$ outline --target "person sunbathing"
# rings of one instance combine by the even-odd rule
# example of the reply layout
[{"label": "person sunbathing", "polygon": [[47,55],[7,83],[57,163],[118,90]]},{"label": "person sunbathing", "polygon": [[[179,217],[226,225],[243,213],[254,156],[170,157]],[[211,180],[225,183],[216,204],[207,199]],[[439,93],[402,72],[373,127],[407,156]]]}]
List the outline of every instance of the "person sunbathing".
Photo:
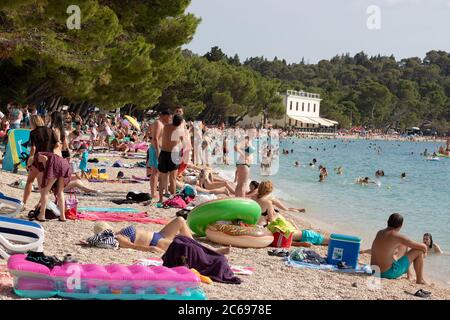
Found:
[{"label": "person sunbathing", "polygon": [[[133,249],[147,252],[160,253],[165,253],[176,236],[181,235],[193,239],[191,231],[182,217],[177,217],[171,221],[158,232],[154,232],[142,227],[136,227],[133,225],[126,227],[115,233],[115,235],[119,243],[119,247]],[[106,230],[114,230],[111,226],[105,222],[98,222],[94,227],[95,234],[99,234]],[[230,254],[230,247],[222,247],[224,248],[212,249],[222,254]],[[80,245],[87,245],[87,241],[80,241]]]},{"label": "person sunbathing", "polygon": [[200,173],[198,181],[200,187],[204,189],[209,190],[225,187],[226,187],[229,192],[234,194],[235,192],[235,188],[228,182],[224,180],[223,181],[219,181],[217,180],[213,181],[212,174],[212,173],[205,170],[201,170]]},{"label": "person sunbathing", "polygon": [[[403,218],[399,213],[394,213],[389,218],[387,224],[387,228],[380,230],[377,234],[372,244],[371,251],[371,265],[379,266],[381,278],[396,279],[408,272],[409,266],[413,264],[416,275],[416,284],[427,284],[423,276],[424,259],[428,249],[426,244],[413,241],[400,233],[403,223]],[[397,253],[398,248],[403,246],[411,249],[400,257]]]}]

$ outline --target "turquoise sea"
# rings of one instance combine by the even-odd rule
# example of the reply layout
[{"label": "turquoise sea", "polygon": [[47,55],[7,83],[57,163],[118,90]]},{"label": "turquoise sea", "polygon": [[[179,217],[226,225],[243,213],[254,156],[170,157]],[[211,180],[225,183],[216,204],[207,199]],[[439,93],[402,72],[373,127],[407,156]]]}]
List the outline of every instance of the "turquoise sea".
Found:
[{"label": "turquoise sea", "polygon": [[[390,214],[396,212],[401,213],[405,219],[402,231],[414,240],[421,241],[424,233],[431,233],[435,242],[445,251],[450,253],[450,158],[442,158],[438,161],[428,161],[421,154],[426,148],[430,152],[436,151],[441,143],[361,140],[321,139],[308,140],[302,139],[286,139],[280,142],[280,149],[293,149],[293,153],[279,156],[279,171],[270,177],[260,175],[259,165],[252,166],[251,171],[252,180],[270,179],[275,185],[275,195],[290,204],[307,209],[307,218],[321,222],[329,231],[360,236],[363,240],[362,248],[369,248],[377,231],[385,227]],[[450,286],[450,255],[436,256],[430,255],[426,261],[426,274],[435,282]],[[379,179],[378,184],[363,186],[354,183],[358,177],[368,177],[375,181],[375,172],[378,168],[384,170],[385,176]],[[319,183],[319,164],[327,168],[329,175],[325,182]],[[234,177],[234,168],[229,167],[223,170],[228,177]],[[341,165],[344,171],[344,175],[337,175],[333,169]],[[313,169],[309,165],[313,158],[317,159],[317,164]],[[406,172],[406,179],[399,178],[402,172]],[[299,167],[294,166],[295,161],[301,162]]]}]

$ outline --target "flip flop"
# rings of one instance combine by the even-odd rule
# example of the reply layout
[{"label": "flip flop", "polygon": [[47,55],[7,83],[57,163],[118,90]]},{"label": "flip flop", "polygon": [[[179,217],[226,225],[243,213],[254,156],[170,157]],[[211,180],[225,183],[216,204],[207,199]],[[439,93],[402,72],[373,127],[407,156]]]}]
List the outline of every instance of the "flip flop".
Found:
[{"label": "flip flop", "polygon": [[431,292],[426,291],[422,289],[419,289],[414,295],[414,296],[422,298],[427,298],[431,296]]}]

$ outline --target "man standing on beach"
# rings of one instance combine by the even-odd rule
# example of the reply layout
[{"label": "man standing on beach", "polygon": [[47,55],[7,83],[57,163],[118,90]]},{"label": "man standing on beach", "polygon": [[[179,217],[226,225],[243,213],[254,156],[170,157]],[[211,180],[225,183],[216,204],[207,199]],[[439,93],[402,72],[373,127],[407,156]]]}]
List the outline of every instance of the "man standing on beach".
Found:
[{"label": "man standing on beach", "polygon": [[[399,213],[394,213],[389,217],[386,228],[378,232],[371,248],[371,265],[379,266],[381,274],[381,278],[393,279],[397,279],[408,271],[410,265],[413,264],[416,274],[416,280],[417,284],[427,284],[423,277],[424,258],[428,249],[425,244],[413,241],[400,233],[403,223],[403,218]],[[406,254],[397,260],[394,258],[396,251],[403,247],[412,248]]]},{"label": "man standing on beach", "polygon": [[151,142],[148,152],[147,159],[147,166],[148,174],[151,174],[150,180],[151,198],[157,198],[158,171],[158,159],[160,151],[161,139],[162,133],[164,126],[171,122],[171,114],[169,110],[164,110],[160,113],[160,117],[154,123],[149,126],[149,138]]},{"label": "man standing on beach", "polygon": [[181,161],[180,156],[180,150],[181,138],[184,134],[183,126],[182,128],[183,119],[180,115],[176,114],[173,118],[172,124],[165,124],[162,131],[161,148],[158,159],[159,183],[159,203],[163,202],[164,191],[169,187],[169,191],[172,196],[176,193],[176,179],[179,165]]}]

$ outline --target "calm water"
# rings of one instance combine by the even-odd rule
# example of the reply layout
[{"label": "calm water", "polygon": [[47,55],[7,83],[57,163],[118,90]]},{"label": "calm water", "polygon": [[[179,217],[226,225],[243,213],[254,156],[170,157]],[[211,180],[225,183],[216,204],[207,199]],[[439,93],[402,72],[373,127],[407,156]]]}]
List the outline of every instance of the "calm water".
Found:
[{"label": "calm water", "polygon": [[[369,247],[377,231],[385,227],[387,219],[392,212],[400,212],[405,219],[402,231],[416,241],[421,241],[424,232],[431,233],[435,242],[445,251],[450,253],[450,158],[443,158],[439,161],[428,161],[420,154],[427,148],[429,152],[436,151],[440,143],[376,141],[357,140],[353,141],[333,140],[301,140],[293,139],[280,142],[280,149],[294,149],[294,154],[280,155],[280,168],[277,174],[270,177],[260,177],[258,164],[252,167],[252,179],[257,180],[268,178],[274,182],[276,190],[275,195],[294,205],[307,208],[309,218],[324,222],[330,231],[343,232],[363,237],[363,248]],[[433,280],[450,285],[450,256],[431,256],[427,258],[426,271]],[[374,180],[376,169],[383,169],[386,176],[379,179],[379,185],[360,186],[354,183],[356,178],[367,176]],[[317,167],[321,164],[328,169],[329,175],[324,183],[318,183],[319,173]],[[340,176],[332,170],[338,166],[343,166],[344,174]],[[309,164],[314,157],[318,161],[315,168],[310,168]],[[294,167],[294,161],[300,161],[301,167]],[[406,172],[406,179],[399,178],[402,172]],[[229,168],[224,170],[230,175],[233,169]],[[377,152],[379,146],[382,150],[381,154]]]}]

